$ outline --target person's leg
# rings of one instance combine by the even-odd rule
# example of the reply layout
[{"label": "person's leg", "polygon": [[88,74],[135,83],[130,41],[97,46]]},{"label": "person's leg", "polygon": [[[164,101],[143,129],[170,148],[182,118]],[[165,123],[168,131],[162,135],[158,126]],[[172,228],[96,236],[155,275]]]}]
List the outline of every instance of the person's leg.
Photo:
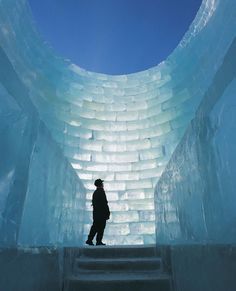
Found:
[{"label": "person's leg", "polygon": [[102,241],[103,236],[105,227],[106,225],[106,220],[101,220],[101,222],[100,220],[98,224],[97,233],[96,240],[97,244],[101,243]]},{"label": "person's leg", "polygon": [[92,242],[94,238],[94,237],[98,231],[98,225],[96,221],[93,221],[93,225],[92,225],[89,233],[87,242]]}]

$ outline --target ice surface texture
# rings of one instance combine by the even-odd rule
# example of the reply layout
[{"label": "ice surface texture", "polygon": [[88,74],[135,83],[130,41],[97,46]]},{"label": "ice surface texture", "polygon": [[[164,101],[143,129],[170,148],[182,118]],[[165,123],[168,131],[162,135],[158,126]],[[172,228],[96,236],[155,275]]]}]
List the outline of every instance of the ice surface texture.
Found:
[{"label": "ice surface texture", "polygon": [[155,199],[156,205],[157,237],[157,242],[163,244],[191,244],[195,243],[222,244],[236,244],[236,213],[235,209],[236,201],[235,191],[236,187],[236,152],[235,148],[236,140],[235,134],[236,124],[236,100],[235,96],[236,88],[236,38],[234,38],[198,109],[194,118],[188,128],[184,137],[178,146],[173,155],[156,187]]},{"label": "ice surface texture", "polygon": [[[81,228],[77,221],[82,222],[87,233],[91,219],[91,196],[94,189],[93,180],[99,177],[105,180],[105,186],[112,214],[106,230],[106,242],[110,244],[155,243],[154,194],[154,189],[167,164],[180,141],[221,64],[234,36],[235,18],[233,0],[220,1],[204,0],[196,18],[180,44],[166,61],[148,70],[128,75],[112,76],[89,72],[57,56],[41,38],[37,32],[26,0],[1,0],[0,5],[0,41],[2,48],[14,69],[13,70],[27,90],[27,94],[21,94],[25,98],[20,107],[32,118],[26,124],[31,127],[34,136],[30,135],[33,140],[25,141],[27,146],[19,151],[30,157],[35,157],[29,167],[25,165],[28,174],[24,178],[23,171],[18,172],[25,185],[21,208],[22,214],[12,221],[20,225],[19,238],[22,243],[27,243],[35,239],[42,244],[44,240],[63,242],[80,235]],[[44,216],[37,220],[35,211],[31,221],[26,218],[31,216],[30,210],[36,207],[38,201],[34,199],[37,189],[46,189],[38,205],[43,205],[45,199],[54,199],[55,204],[49,204]],[[14,173],[4,168],[2,178],[6,190],[9,186]],[[76,187],[68,183],[57,184],[66,177],[73,180],[74,185],[79,184],[79,195],[75,197]],[[40,234],[41,225],[46,225],[53,238]],[[70,162],[79,178],[77,183],[69,166],[65,165],[66,161]],[[79,210],[85,199],[87,212],[84,217]],[[56,144],[61,148],[61,165],[58,161],[59,157],[55,152]],[[35,181],[36,173],[45,181],[38,187]],[[1,198],[1,212],[5,214],[5,198]],[[17,206],[16,192],[9,203]],[[44,159],[38,156],[36,143],[44,155]],[[42,173],[45,166],[53,174],[49,175]],[[7,191],[2,188],[2,197],[6,196]],[[54,217],[49,223],[48,212]],[[45,146],[45,140],[50,135],[50,141]],[[16,130],[15,136],[20,135],[20,131]],[[45,130],[40,126],[41,122],[45,126]],[[10,133],[4,132],[7,139]],[[39,225],[33,229],[34,222]],[[14,140],[14,131],[10,137]],[[16,161],[12,161],[12,165],[16,165]],[[45,157],[46,152],[51,158]],[[58,165],[55,172],[54,164]],[[84,184],[86,194],[82,189]],[[33,109],[28,108],[31,103]]]},{"label": "ice surface texture", "polygon": [[0,246],[15,246],[19,245],[30,246],[57,245],[73,245],[82,243],[84,212],[85,201],[84,197],[85,189],[70,164],[63,155],[61,150],[52,138],[44,123],[40,120],[37,112],[29,98],[27,90],[18,78],[5,53],[0,48],[0,62],[4,67],[0,74],[0,134],[1,138],[0,151],[1,166],[0,171],[0,219]]}]

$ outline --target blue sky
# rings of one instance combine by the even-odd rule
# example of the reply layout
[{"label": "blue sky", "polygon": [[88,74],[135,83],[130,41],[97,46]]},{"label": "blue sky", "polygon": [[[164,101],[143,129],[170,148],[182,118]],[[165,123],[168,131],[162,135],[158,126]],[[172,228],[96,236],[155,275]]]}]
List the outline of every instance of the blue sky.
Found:
[{"label": "blue sky", "polygon": [[122,74],[140,71],[156,65],[166,58],[178,44],[194,18],[201,4],[202,0],[39,0],[29,0],[30,5],[39,31],[55,50],[57,54],[69,59],[74,63],[81,67],[91,71],[112,74]]}]

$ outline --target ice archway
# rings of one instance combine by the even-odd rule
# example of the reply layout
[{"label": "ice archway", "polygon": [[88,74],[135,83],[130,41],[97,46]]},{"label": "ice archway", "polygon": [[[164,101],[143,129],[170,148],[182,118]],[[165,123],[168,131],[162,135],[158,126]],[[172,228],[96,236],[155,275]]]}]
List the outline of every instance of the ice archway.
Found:
[{"label": "ice archway", "polygon": [[[12,121],[16,136],[30,127],[32,131],[30,136],[31,148],[26,145],[28,161],[23,170],[16,167],[18,154],[23,159],[24,146],[19,149],[12,149],[16,156],[8,170],[3,173],[0,180],[6,189],[1,206],[2,220],[1,225],[4,235],[4,243],[9,241],[24,244],[81,244],[82,227],[87,228],[91,218],[91,207],[90,202],[94,179],[99,178],[104,179],[112,217],[106,232],[106,241],[110,244],[146,244],[155,242],[155,226],[154,189],[173,152],[183,136],[186,129],[218,68],[233,37],[233,33],[227,30],[234,16],[232,11],[227,22],[223,23],[223,12],[233,1],[204,0],[193,23],[181,42],[168,59],[157,66],[141,72],[128,75],[114,76],[95,73],[84,70],[57,56],[41,39],[34,27],[27,0],[1,0],[0,5],[0,20],[1,60],[5,67],[5,71],[1,69],[1,101],[5,108],[4,116],[14,116],[15,112],[22,117],[22,124],[15,125],[13,117]],[[14,198],[14,188],[12,184],[16,176],[20,179],[25,170],[26,180],[23,192]],[[16,199],[20,199],[20,209],[16,217],[10,205]],[[38,198],[43,194],[44,200],[37,205]],[[82,212],[86,198],[86,214]],[[73,168],[78,175],[79,179],[74,175]],[[52,153],[55,147],[57,156]]]}]

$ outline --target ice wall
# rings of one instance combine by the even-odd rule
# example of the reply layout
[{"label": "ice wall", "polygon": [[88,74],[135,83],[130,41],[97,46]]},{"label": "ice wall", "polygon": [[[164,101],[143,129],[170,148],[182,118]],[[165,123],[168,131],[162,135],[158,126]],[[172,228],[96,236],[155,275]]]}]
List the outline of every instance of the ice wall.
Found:
[{"label": "ice wall", "polygon": [[[235,178],[236,171],[235,130],[236,103],[235,99],[236,85],[236,1],[218,1],[213,15],[202,33],[202,41],[205,45],[206,54],[204,58],[200,58],[202,67],[196,75],[201,75],[209,81],[197,110],[183,137],[178,145],[164,171],[155,189],[156,236],[158,245],[170,245],[168,257],[172,274],[174,291],[211,291],[235,290],[235,246],[236,240],[235,189],[236,185]],[[201,42],[197,41],[195,50],[197,54],[200,50],[199,46]]]},{"label": "ice wall", "polygon": [[51,138],[49,133],[44,124],[40,123],[38,130],[37,139],[35,140],[34,149],[31,155],[27,192],[25,200],[18,241],[19,245],[34,245],[45,246],[50,245],[73,246],[83,245],[83,229],[85,202],[85,190],[83,185],[70,164],[62,154],[62,152]]},{"label": "ice wall", "polygon": [[0,159],[1,163],[0,172],[0,245],[5,247],[21,245],[25,246],[72,245],[78,245],[82,243],[85,197],[83,185],[68,161],[63,155],[61,150],[53,140],[46,126],[40,119],[38,113],[29,97],[28,90],[20,80],[4,51],[0,47]]},{"label": "ice wall", "polygon": [[[188,125],[220,66],[233,38],[234,25],[234,4],[232,0],[204,0],[194,22],[177,48],[166,61],[148,70],[130,75],[112,76],[89,72],[57,56],[42,39],[37,32],[26,0],[1,0],[0,5],[0,39],[2,47],[19,77],[24,84],[33,103],[50,132],[53,139],[60,147],[82,181],[86,189],[87,199],[84,227],[86,233],[91,222],[91,196],[94,189],[93,182],[98,177],[105,180],[105,187],[112,215],[107,227],[105,241],[110,244],[123,244],[134,243],[139,244],[155,242],[154,188]],[[28,204],[33,206],[33,201],[29,199]]]},{"label": "ice wall", "polygon": [[158,183],[155,194],[157,241],[157,245],[171,245],[169,255],[173,277],[174,291],[207,291],[212,290],[219,291],[235,289],[236,221],[236,213],[235,209],[236,201],[235,191],[236,187],[235,177],[236,173],[236,152],[235,148],[236,140],[235,134],[236,116],[236,101],[235,97],[236,87],[236,40],[235,36],[198,109],[195,117],[189,126],[184,137],[178,146]]},{"label": "ice wall", "polygon": [[[231,30],[233,40],[230,45],[219,68],[216,73],[184,137],[178,146],[160,179],[156,188],[155,195],[156,215],[157,243],[162,244],[225,244],[236,244],[236,214],[235,210],[236,200],[235,192],[236,186],[235,176],[236,172],[235,128],[236,120],[236,101],[235,97],[236,87],[236,36],[235,30]],[[225,11],[235,10],[235,5],[225,6]],[[236,25],[236,17],[230,25]]]},{"label": "ice wall", "polygon": [[[196,18],[183,40],[168,60],[155,67],[143,72],[120,76],[112,76],[88,72],[57,56],[42,40],[35,29],[27,1],[3,0],[0,4],[0,15],[1,27],[0,38],[3,49],[13,65],[21,80],[27,88],[31,99],[39,112],[41,118],[49,129],[53,138],[61,148],[87,189],[87,212],[85,222],[86,233],[91,221],[91,196],[94,189],[93,180],[99,177],[105,179],[105,186],[112,214],[110,222],[106,230],[106,240],[109,244],[142,243],[153,243],[155,239],[154,188],[161,174],[185,130],[221,61],[221,55],[214,42],[206,45],[206,27],[213,32],[215,27],[211,25],[217,6],[216,0],[204,1]],[[221,47],[227,48],[228,42],[221,41]],[[223,36],[224,31],[220,31],[217,36]],[[205,75],[205,71],[211,72]]]}]

